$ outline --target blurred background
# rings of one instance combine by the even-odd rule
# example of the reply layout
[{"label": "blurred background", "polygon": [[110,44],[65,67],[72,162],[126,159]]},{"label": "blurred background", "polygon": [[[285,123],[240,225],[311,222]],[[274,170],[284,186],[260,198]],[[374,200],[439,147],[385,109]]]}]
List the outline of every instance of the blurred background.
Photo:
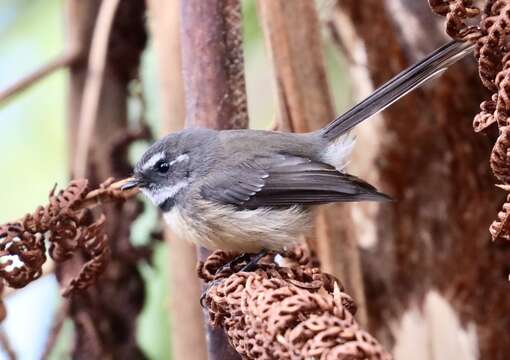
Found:
[{"label": "blurred background", "polygon": [[[63,187],[69,180],[69,159],[66,117],[67,70],[58,70],[0,106],[0,168],[3,175],[0,179],[0,224],[19,218],[47,201],[49,191],[56,183]],[[0,90],[62,52],[64,41],[64,2],[60,0],[0,0]],[[54,314],[60,301],[59,288],[54,276],[50,273],[23,289],[10,293],[6,296],[7,318],[0,326],[1,332],[5,333],[19,359],[37,359],[41,357]],[[172,271],[172,265],[168,260],[167,244],[163,242],[156,247],[153,266],[140,264],[147,286],[147,300],[138,322],[138,343],[150,359],[168,359],[170,355],[168,300],[172,295],[168,289],[168,272]],[[275,114],[275,93],[271,66],[264,45],[264,40],[256,15],[255,1],[243,0],[243,22],[246,75],[251,126],[264,129],[272,125]],[[147,103],[146,116],[155,134],[159,133],[159,120],[158,76],[151,39],[143,54],[142,73],[143,89]],[[327,63],[331,88],[339,111],[346,108],[351,98],[342,58],[338,50],[325,38]],[[73,326],[68,319],[50,358],[64,359],[69,357]],[[151,209],[140,224],[135,224],[132,239],[135,243],[143,243],[151,223],[157,221],[156,210]],[[146,145],[139,145],[131,156],[135,159]],[[7,359],[7,355],[0,350],[0,358]],[[319,12],[323,11],[319,2]]]}]

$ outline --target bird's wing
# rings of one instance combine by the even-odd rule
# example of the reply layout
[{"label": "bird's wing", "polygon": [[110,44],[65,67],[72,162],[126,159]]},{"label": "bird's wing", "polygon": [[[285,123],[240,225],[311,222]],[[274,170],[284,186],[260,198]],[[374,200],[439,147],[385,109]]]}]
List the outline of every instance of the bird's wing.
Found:
[{"label": "bird's wing", "polygon": [[254,208],[264,206],[314,205],[332,202],[345,202],[369,200],[374,201],[389,200],[387,196],[379,192],[372,186],[360,179],[348,174],[342,173],[329,165],[302,157],[287,155],[277,155],[269,157],[258,157],[223,172],[210,174],[201,189],[203,198],[247,208]]}]

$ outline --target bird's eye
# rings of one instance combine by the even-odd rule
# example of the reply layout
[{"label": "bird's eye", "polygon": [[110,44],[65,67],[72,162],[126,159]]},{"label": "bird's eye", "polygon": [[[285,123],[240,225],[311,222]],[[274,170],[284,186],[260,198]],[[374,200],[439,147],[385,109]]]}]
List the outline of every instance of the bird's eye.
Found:
[{"label": "bird's eye", "polygon": [[170,167],[169,163],[165,160],[159,160],[155,165],[154,167],[157,172],[161,174],[163,174],[167,173]]}]

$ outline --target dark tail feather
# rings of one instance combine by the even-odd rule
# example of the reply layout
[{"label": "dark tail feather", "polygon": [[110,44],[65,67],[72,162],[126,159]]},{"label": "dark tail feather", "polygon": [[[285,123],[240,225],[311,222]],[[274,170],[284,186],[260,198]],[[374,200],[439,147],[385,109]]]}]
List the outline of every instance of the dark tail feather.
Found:
[{"label": "dark tail feather", "polygon": [[451,65],[471,52],[475,48],[473,44],[462,42],[452,41],[433,52],[420,62],[403,71],[380,87],[366,99],[338,117],[321,130],[319,130],[320,134],[329,140],[332,140],[345,133],[360,123],[386,108],[428,80],[440,75]]}]

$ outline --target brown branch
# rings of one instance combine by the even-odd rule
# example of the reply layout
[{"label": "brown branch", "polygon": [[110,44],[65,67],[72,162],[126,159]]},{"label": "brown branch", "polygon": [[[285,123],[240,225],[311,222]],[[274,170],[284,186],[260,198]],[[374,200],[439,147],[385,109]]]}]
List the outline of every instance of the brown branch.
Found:
[{"label": "brown branch", "polygon": [[76,150],[76,157],[74,163],[74,175],[77,177],[84,177],[87,165],[87,159],[96,121],[103,82],[110,35],[115,14],[119,4],[120,0],[104,0],[101,4],[97,20],[92,39],[87,72],[87,77],[83,93],[78,132],[79,134]]},{"label": "brown branch", "polygon": [[[241,5],[239,0],[183,0],[181,4],[181,40],[183,55],[183,73],[185,92],[187,125],[207,127],[218,129],[247,128],[248,124],[248,118],[244,80],[244,62],[241,44],[242,40],[241,27]],[[229,347],[222,331],[213,329],[209,326],[207,339],[208,343],[209,359],[236,359],[240,357]],[[208,255],[203,249],[199,254],[199,258]]]},{"label": "brown branch", "polygon": [[0,91],[0,104],[4,103],[12,97],[22,92],[39,81],[50,75],[57,70],[70,66],[80,58],[80,53],[76,51],[69,51],[63,53],[39,68],[23,77],[7,87]]},{"label": "brown branch", "polygon": [[131,178],[127,178],[114,182],[113,183],[113,179],[109,179],[105,182],[109,185],[107,185],[91,191],[87,194],[80,206],[85,207],[89,207],[91,208],[106,202],[110,202],[117,201],[120,199],[126,200],[138,194],[140,189],[136,188],[125,190],[121,190],[121,187],[128,182]]},{"label": "brown branch", "polygon": [[[182,25],[181,29],[182,39],[184,86],[186,97],[186,113],[188,126],[202,126],[220,129],[243,128],[248,127],[248,117],[245,96],[238,94],[245,92],[244,81],[239,79],[244,76],[244,63],[242,51],[236,48],[240,43],[229,38],[232,31],[241,38],[240,22],[235,29],[227,25],[226,13],[240,12],[240,5],[239,0],[213,0],[205,2],[201,0],[182,0],[181,12],[182,16]],[[232,82],[237,83],[239,88],[232,87]],[[196,28],[203,28],[204,32],[198,32]],[[235,14],[228,17],[235,18]]]}]

